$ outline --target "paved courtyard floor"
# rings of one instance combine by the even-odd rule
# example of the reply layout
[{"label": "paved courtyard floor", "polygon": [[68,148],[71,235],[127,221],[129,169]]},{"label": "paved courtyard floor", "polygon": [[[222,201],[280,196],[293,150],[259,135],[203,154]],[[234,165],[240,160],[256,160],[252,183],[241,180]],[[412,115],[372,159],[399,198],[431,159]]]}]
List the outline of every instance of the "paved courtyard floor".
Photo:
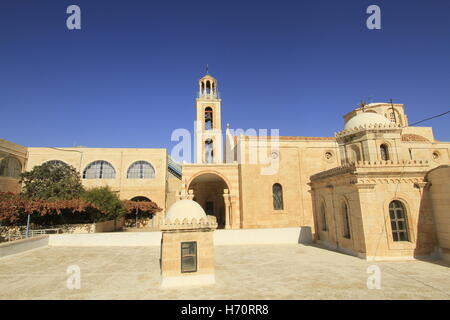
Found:
[{"label": "paved courtyard floor", "polygon": [[[216,284],[211,286],[178,289],[161,289],[160,286],[159,247],[85,247],[79,248],[59,247],[43,248],[0,259],[0,299],[423,299],[450,299],[450,264],[442,262],[414,261],[394,262],[370,262],[353,257],[312,246],[296,245],[254,245],[250,246],[216,246]],[[79,265],[81,272],[81,288],[73,290],[67,289],[66,282],[69,276],[66,268],[71,265]],[[367,289],[367,268],[371,265],[377,265],[381,271],[381,289]]]}]

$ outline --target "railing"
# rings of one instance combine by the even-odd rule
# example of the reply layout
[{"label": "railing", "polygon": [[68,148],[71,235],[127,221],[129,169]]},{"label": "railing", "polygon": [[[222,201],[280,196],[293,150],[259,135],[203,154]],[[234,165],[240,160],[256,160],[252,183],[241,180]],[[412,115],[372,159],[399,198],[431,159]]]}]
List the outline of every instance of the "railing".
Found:
[{"label": "railing", "polygon": [[[38,235],[52,234],[56,234],[60,233],[60,229],[58,228],[54,228],[52,229],[43,229],[29,230],[28,233],[28,238],[33,237],[40,236]],[[6,241],[11,241],[23,239],[27,238],[27,236],[26,231],[22,231],[24,232],[10,234],[6,236]]]},{"label": "railing", "polygon": [[221,92],[217,91],[214,93],[203,93],[197,92],[197,98],[206,99],[220,99],[220,93]]}]

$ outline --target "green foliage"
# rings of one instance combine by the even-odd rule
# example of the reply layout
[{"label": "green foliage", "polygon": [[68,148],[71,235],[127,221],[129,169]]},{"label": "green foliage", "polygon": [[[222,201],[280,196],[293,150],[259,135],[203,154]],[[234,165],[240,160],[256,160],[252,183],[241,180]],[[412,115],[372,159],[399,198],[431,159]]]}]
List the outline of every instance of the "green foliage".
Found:
[{"label": "green foliage", "polygon": [[70,200],[79,198],[84,190],[81,182],[80,175],[74,167],[63,163],[47,162],[41,165],[36,166],[30,171],[21,174],[21,181],[23,184],[22,195],[28,199],[39,200]]},{"label": "green foliage", "polygon": [[82,195],[82,199],[87,202],[92,204],[96,208],[87,208],[94,216],[96,221],[104,221],[116,219],[120,218],[125,215],[126,211],[123,202],[119,198],[117,194],[111,191],[109,187],[96,187],[85,191]]}]

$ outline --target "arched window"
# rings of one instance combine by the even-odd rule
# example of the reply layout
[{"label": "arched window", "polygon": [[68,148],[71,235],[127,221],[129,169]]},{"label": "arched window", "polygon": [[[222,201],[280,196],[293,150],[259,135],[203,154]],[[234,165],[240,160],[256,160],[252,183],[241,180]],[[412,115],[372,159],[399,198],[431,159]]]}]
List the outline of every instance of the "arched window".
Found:
[{"label": "arched window", "polygon": [[130,200],[130,201],[143,202],[148,202],[152,201],[148,198],[144,196],[136,196],[131,199]]},{"label": "arched window", "polygon": [[327,231],[327,227],[326,212],[324,203],[322,203],[321,206],[320,213],[320,217],[321,221],[320,222],[322,229],[322,231]]},{"label": "arched window", "polygon": [[7,157],[5,158],[0,160],[0,175],[1,177],[5,177],[16,178],[16,179],[20,178],[20,174],[22,170],[22,166],[19,160],[13,157]]},{"label": "arched window", "polygon": [[280,184],[276,183],[273,186],[272,190],[273,192],[273,206],[274,210],[283,210],[283,194],[282,187]]},{"label": "arched window", "polygon": [[390,160],[388,146],[386,144],[382,144],[380,147],[381,159],[386,161],[389,160]]},{"label": "arched window", "polygon": [[213,140],[211,139],[207,139],[205,142],[205,159],[206,163],[213,163],[214,158],[213,149]]},{"label": "arched window", "polygon": [[397,200],[393,200],[389,205],[389,210],[392,232],[394,241],[409,241],[407,221],[407,215],[406,210],[402,202]]},{"label": "arched window", "polygon": [[213,127],[213,111],[211,107],[207,107],[205,110],[205,130],[211,130]]},{"label": "arched window", "polygon": [[116,174],[114,169],[112,165],[108,162],[107,161],[99,160],[100,161],[95,161],[89,164],[85,169],[83,173],[83,179],[114,179]]},{"label": "arched window", "polygon": [[137,161],[132,164],[128,169],[127,174],[127,179],[151,179],[155,177],[155,171],[153,166],[149,163],[145,161]]},{"label": "arched window", "polygon": [[342,215],[343,213],[343,237],[350,239],[351,237],[350,229],[349,216],[348,207],[346,203],[344,202],[343,206],[343,210]]}]

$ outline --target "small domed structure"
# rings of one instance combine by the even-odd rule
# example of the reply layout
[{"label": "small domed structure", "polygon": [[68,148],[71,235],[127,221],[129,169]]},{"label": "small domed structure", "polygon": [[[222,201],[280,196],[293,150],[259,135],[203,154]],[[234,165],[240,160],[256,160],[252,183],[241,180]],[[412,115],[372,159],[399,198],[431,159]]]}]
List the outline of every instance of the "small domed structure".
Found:
[{"label": "small domed structure", "polygon": [[388,125],[392,123],[385,117],[379,114],[371,112],[364,112],[359,114],[348,120],[344,127],[344,130],[348,130],[357,127],[367,125],[384,124]]},{"label": "small domed structure", "polygon": [[206,219],[207,217],[205,212],[201,206],[196,202],[192,200],[183,199],[176,202],[170,207],[166,215],[166,219],[173,221],[177,219],[182,222],[185,218],[190,222],[194,217],[198,222],[202,218]]}]

